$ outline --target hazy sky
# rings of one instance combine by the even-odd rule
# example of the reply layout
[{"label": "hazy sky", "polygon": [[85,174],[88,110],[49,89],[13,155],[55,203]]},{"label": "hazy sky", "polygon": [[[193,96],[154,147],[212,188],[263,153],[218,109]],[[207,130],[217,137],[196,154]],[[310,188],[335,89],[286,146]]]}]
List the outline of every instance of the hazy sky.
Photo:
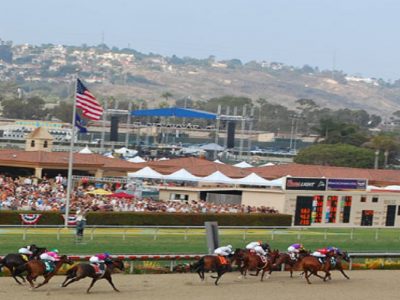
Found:
[{"label": "hazy sky", "polygon": [[166,55],[190,56],[198,58],[205,58],[213,54],[219,59],[239,58],[244,62],[255,60],[277,61],[296,66],[307,64],[325,69],[335,68],[353,74],[394,80],[400,78],[400,42],[398,30],[400,29],[400,0],[196,0],[111,0],[13,0],[0,2],[0,38],[4,40],[12,40],[16,43],[31,43],[36,44],[47,43],[77,45],[85,43],[89,45],[100,44],[104,35],[104,41],[108,46],[130,47],[145,53],[151,52]]}]

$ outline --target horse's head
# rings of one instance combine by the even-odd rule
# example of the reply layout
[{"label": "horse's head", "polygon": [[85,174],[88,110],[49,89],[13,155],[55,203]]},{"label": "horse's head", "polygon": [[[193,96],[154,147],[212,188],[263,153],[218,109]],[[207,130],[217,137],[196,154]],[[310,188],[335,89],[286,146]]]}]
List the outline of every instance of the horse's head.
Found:
[{"label": "horse's head", "polygon": [[280,255],[279,250],[275,249],[274,250],[269,252],[268,256],[271,262],[274,263]]},{"label": "horse's head", "polygon": [[66,255],[62,255],[60,258],[60,262],[70,265],[72,265],[74,262]]},{"label": "horse's head", "polygon": [[116,260],[112,260],[108,265],[112,267],[113,269],[117,269],[121,271],[122,272],[125,270],[125,266],[123,261],[118,259],[114,259]]},{"label": "horse's head", "polygon": [[240,248],[236,248],[234,252],[233,251],[232,260],[243,260],[245,255],[246,251]]},{"label": "horse's head", "polygon": [[347,262],[350,262],[350,258],[347,252],[345,251],[339,251],[337,254],[338,256]]}]

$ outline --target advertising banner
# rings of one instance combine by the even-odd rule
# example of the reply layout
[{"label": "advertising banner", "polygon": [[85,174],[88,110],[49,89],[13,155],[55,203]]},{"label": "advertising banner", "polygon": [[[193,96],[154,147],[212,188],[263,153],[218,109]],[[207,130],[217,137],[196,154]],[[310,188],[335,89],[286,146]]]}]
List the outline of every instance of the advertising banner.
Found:
[{"label": "advertising banner", "polygon": [[328,179],[328,181],[327,186],[328,190],[366,190],[367,186],[367,180],[361,179]]},{"label": "advertising banner", "polygon": [[322,191],[326,190],[326,179],[322,178],[307,178],[291,177],[287,177],[286,180],[286,190],[309,190]]}]

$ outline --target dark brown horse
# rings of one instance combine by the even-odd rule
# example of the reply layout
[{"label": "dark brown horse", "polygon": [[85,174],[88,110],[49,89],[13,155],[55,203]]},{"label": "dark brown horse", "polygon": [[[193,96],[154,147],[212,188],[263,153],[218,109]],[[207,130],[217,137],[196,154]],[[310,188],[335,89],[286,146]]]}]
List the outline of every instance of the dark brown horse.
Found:
[{"label": "dark brown horse", "polygon": [[[316,257],[311,255],[303,258],[300,263],[300,267],[304,272],[305,278],[308,284],[311,284],[309,278],[312,274],[326,281],[327,278],[330,278],[331,260],[332,255],[333,254],[329,253],[326,256],[325,260],[323,263]],[[321,271],[325,272],[325,276],[324,277],[319,275],[317,271]]]},{"label": "dark brown horse", "polygon": [[114,285],[112,281],[111,275],[115,269],[119,269],[120,271],[124,271],[124,263],[120,260],[107,260],[105,263],[107,267],[106,268],[103,274],[97,274],[94,267],[90,264],[84,263],[77,264],[67,271],[67,275],[65,280],[62,284],[62,287],[65,287],[72,283],[80,280],[86,277],[92,278],[92,282],[86,292],[89,293],[95,282],[101,279],[106,279],[110,284],[115,291],[120,292]]},{"label": "dark brown horse", "polygon": [[[340,251],[335,251],[334,254],[331,259],[331,263],[330,270],[336,270],[340,271],[343,276],[347,279],[351,279],[350,278],[344,271],[342,263],[343,260],[347,262],[350,262],[350,259],[347,253],[347,252],[338,250]],[[331,279],[331,275],[328,277],[329,281]]]},{"label": "dark brown horse", "polygon": [[275,250],[268,253],[267,257],[263,260],[260,255],[256,254],[251,251],[245,250],[239,250],[237,256],[240,258],[241,262],[239,265],[239,269],[242,276],[246,277],[248,271],[256,271],[256,274],[249,274],[252,276],[258,276],[259,272],[262,271],[261,277],[261,281],[263,281],[266,271],[269,270],[279,255],[279,251]]},{"label": "dark brown horse", "polygon": [[[74,263],[65,255],[61,256],[61,257],[59,261],[55,262],[55,266],[54,270],[50,272],[46,272],[46,267],[44,262],[39,260],[32,260],[27,262],[24,266],[28,274],[27,274],[26,278],[30,284],[31,288],[37,288],[45,284],[47,284],[50,279],[54,276],[64,263],[70,264]],[[44,277],[44,281],[35,287],[33,282],[37,277],[42,275]]]},{"label": "dark brown horse", "polygon": [[191,271],[198,273],[203,282],[205,278],[204,272],[216,272],[218,276],[210,276],[215,279],[215,285],[218,285],[218,282],[224,273],[232,271],[232,263],[238,259],[237,255],[239,254],[235,250],[234,254],[229,257],[225,258],[215,255],[206,255],[200,258],[200,260],[190,266]]},{"label": "dark brown horse", "polygon": [[289,269],[290,273],[290,277],[293,278],[293,271],[298,269],[301,261],[302,259],[311,254],[307,251],[300,251],[298,255],[297,255],[294,260],[287,252],[280,253],[275,262],[272,266],[269,272],[270,275],[274,270],[276,270],[282,266],[283,263],[285,267],[285,268]]},{"label": "dark brown horse", "polygon": [[27,260],[38,259],[40,255],[41,254],[46,251],[46,248],[40,248],[33,244],[29,246],[29,248],[32,253],[30,256],[17,253],[14,253],[8,254],[2,259],[0,259],[0,271],[3,266],[9,269],[10,272],[15,281],[19,284],[23,284],[17,279],[17,277],[21,278],[23,282],[25,282],[25,278],[20,274],[26,269],[22,268],[18,268],[24,265],[27,261]]}]

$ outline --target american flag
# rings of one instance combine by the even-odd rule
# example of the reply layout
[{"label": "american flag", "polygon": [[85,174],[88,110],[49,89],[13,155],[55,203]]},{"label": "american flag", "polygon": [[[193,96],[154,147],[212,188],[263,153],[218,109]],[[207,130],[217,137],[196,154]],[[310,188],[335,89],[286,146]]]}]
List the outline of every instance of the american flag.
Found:
[{"label": "american flag", "polygon": [[79,79],[77,79],[76,102],[76,107],[81,108],[83,116],[84,116],[92,120],[100,120],[103,113],[103,109],[99,102],[96,99],[91,93],[83,84]]}]

